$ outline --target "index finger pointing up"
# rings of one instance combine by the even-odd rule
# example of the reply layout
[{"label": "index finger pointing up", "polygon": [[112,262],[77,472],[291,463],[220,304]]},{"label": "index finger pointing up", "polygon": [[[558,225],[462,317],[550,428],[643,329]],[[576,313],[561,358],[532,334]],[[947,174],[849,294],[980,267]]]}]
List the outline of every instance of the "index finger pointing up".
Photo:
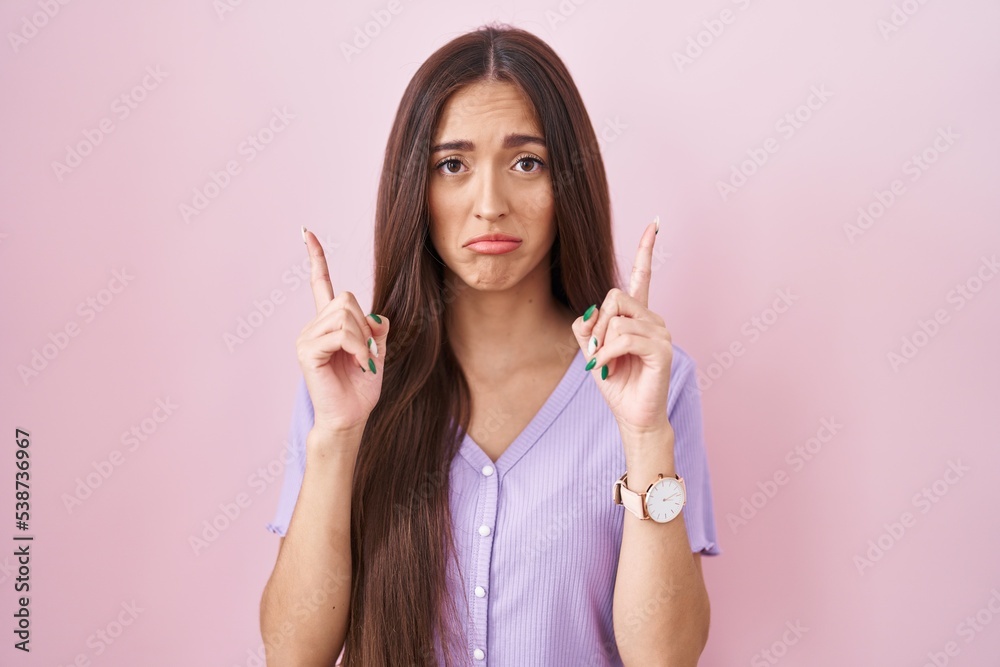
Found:
[{"label": "index finger pointing up", "polygon": [[334,291],[330,279],[328,267],[323,249],[317,238],[303,226],[302,232],[310,258],[311,270],[311,285],[316,307],[317,315],[334,297]]},{"label": "index finger pointing up", "polygon": [[640,240],[639,246],[631,274],[629,294],[643,305],[648,307],[648,298],[651,274],[652,257],[654,241],[659,225],[659,215],[654,222],[646,228]]}]

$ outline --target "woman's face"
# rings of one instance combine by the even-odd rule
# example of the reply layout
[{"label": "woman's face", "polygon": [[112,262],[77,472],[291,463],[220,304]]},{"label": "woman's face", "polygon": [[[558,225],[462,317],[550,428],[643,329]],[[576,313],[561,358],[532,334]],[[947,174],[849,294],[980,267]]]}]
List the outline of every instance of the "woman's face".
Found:
[{"label": "woman's face", "polygon": [[[475,83],[453,94],[446,104],[431,144],[428,189],[430,217],[430,235],[435,248],[449,269],[468,285],[479,290],[504,290],[517,284],[534,270],[548,271],[550,250],[555,236],[549,157],[531,107],[516,87],[507,83]],[[493,232],[519,238],[519,243],[469,245],[470,239]]]}]

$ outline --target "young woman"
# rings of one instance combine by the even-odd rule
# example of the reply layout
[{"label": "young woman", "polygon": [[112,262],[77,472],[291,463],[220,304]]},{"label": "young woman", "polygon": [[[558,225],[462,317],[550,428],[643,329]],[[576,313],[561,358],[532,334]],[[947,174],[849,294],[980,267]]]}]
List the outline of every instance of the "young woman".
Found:
[{"label": "young woman", "polygon": [[289,440],[300,456],[287,467],[278,510],[268,529],[284,537],[261,603],[261,626],[270,665],[331,665],[337,657],[352,667],[419,665],[695,665],[707,639],[710,609],[699,556],[718,555],[694,361],[672,341],[663,318],[647,307],[657,221],[642,234],[627,291],[620,288],[612,239],[608,185],[592,124],[566,67],[550,47],[527,31],[491,25],[459,37],[438,50],[420,67],[406,89],[389,138],[376,209],[373,312],[366,315],[352,292],[334,290],[322,246],[304,227],[317,314],[300,332],[296,347],[302,372]]}]

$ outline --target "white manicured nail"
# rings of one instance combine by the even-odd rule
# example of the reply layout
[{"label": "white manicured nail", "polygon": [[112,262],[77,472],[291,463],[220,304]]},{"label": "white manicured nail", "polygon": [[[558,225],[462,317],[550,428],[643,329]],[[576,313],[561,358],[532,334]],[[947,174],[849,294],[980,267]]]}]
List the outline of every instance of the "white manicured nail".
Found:
[{"label": "white manicured nail", "polygon": [[597,349],[598,345],[598,340],[596,336],[592,336],[589,342],[588,347],[588,352],[587,356],[592,357]]},{"label": "white manicured nail", "polygon": [[378,356],[378,349],[376,343],[371,336],[368,340],[368,346],[373,355],[377,358]]}]

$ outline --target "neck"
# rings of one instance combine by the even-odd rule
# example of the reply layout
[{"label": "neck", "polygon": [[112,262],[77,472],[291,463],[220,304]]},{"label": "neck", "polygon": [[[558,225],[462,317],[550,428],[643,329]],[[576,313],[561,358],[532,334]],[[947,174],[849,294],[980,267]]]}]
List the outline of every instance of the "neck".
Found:
[{"label": "neck", "polygon": [[504,290],[480,290],[467,285],[445,267],[446,285],[461,285],[446,308],[445,324],[450,344],[467,375],[486,381],[506,377],[514,370],[556,364],[565,367],[566,350],[579,348],[571,327],[577,315],[553,296],[551,289],[551,276],[547,265],[542,264],[514,286]]}]

